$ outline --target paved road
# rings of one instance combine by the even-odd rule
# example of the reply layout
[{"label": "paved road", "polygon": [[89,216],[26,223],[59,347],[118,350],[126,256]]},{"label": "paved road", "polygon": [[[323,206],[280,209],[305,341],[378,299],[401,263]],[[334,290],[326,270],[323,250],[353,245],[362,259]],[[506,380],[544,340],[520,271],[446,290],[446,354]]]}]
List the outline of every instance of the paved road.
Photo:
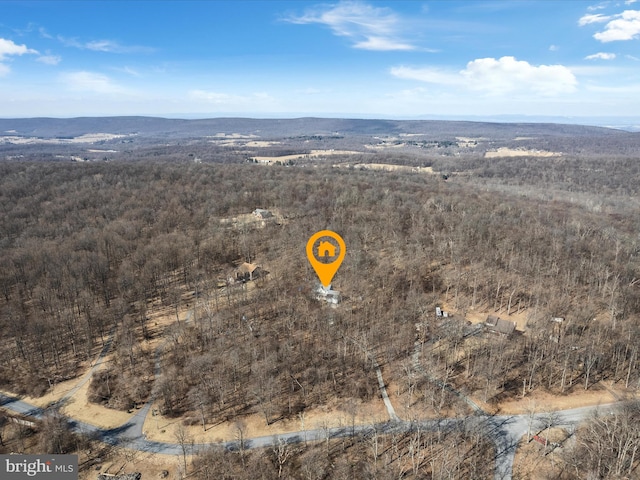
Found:
[{"label": "paved road", "polygon": [[[538,425],[549,418],[550,412],[534,414],[490,416],[466,396],[449,385],[441,381],[441,388],[447,388],[469,404],[474,409],[475,414],[465,418],[456,418],[410,422],[399,419],[389,399],[379,365],[373,356],[363,347],[375,367],[381,393],[390,417],[389,421],[375,424],[300,431],[278,435],[263,436],[244,440],[243,447],[247,449],[268,447],[278,440],[293,443],[325,440],[329,438],[340,438],[354,435],[404,433],[416,428],[431,429],[451,427],[466,421],[477,422],[477,426],[483,429],[496,446],[495,471],[494,480],[510,480],[512,476],[513,461],[519,441],[527,432],[529,425]],[[183,454],[182,446],[177,443],[167,443],[147,440],[144,435],[143,426],[152,404],[153,397],[140,410],[123,425],[110,429],[103,429],[77,420],[69,419],[73,430],[90,436],[111,445],[118,445],[128,448],[141,451],[174,455]],[[591,413],[599,409],[608,411],[617,404],[607,404],[599,406],[584,407],[560,411],[552,413],[554,426],[574,426],[586,419]],[[14,397],[0,394],[0,407],[29,417],[42,418],[46,412],[42,409]],[[212,445],[217,445],[228,450],[237,450],[242,446],[234,441],[205,444],[196,444],[192,446],[194,452]],[[60,406],[78,390],[91,377],[89,372],[78,385],[57,402],[55,406]],[[155,372],[156,377],[160,375],[160,362],[164,345],[160,345],[156,351]],[[110,337],[101,352],[92,370],[98,366],[109,349],[113,333],[112,331]],[[415,366],[419,367],[419,352],[417,344],[413,358]],[[187,324],[192,318],[191,311],[187,316]]]},{"label": "paved road", "polygon": [[[530,415],[526,414],[522,415],[492,416],[485,411],[470,398],[463,393],[457,390],[451,385],[439,379],[431,377],[423,368],[420,362],[421,343],[416,341],[412,357],[414,369],[442,388],[447,390],[468,404],[474,411],[480,426],[486,430],[488,437],[492,439],[496,448],[495,469],[494,480],[510,480],[512,477],[513,463],[518,444],[523,436],[527,434],[529,429],[547,421],[552,416],[554,426],[574,426],[580,423],[598,408],[609,409],[616,404],[610,404],[599,406],[584,407],[551,413],[547,412]],[[478,334],[483,329],[478,325],[469,329],[463,336],[466,337]]]},{"label": "paved road", "polygon": [[[475,415],[465,418],[457,418],[412,422],[397,420],[368,425],[361,425],[322,429],[315,429],[282,434],[251,438],[244,441],[244,448],[248,449],[269,447],[277,440],[293,443],[339,438],[376,432],[382,435],[407,432],[419,427],[423,429],[431,429],[451,427],[466,421],[475,420],[480,428],[484,429],[496,445],[496,459],[495,480],[507,480],[512,478],[512,467],[518,443],[527,432],[528,424],[538,425],[549,417],[549,412],[531,415],[526,414],[497,416]],[[149,402],[135,414],[127,423],[112,429],[103,429],[79,421],[69,420],[74,431],[85,434],[111,445],[118,445],[128,448],[141,451],[174,455],[182,454],[182,446],[177,443],[166,443],[147,440],[143,434],[143,424],[151,406]],[[598,409],[606,411],[615,408],[616,404],[584,407],[554,412],[554,425],[568,427],[577,425]],[[0,394],[0,406],[11,411],[35,418],[41,418],[46,414],[44,410],[14,397]],[[215,444],[227,450],[238,450],[240,446],[237,441],[206,444],[196,444],[192,447],[194,452]]]},{"label": "paved road", "polygon": [[532,415],[526,414],[489,417],[490,435],[497,447],[496,460],[495,480],[508,480],[512,478],[512,468],[517,446],[521,438],[528,433],[529,424],[534,426],[531,435],[535,433],[536,427],[545,424],[551,417],[553,426],[574,428],[596,411],[607,412],[617,407],[621,403],[609,403],[600,405],[576,408],[553,412],[543,412]]}]

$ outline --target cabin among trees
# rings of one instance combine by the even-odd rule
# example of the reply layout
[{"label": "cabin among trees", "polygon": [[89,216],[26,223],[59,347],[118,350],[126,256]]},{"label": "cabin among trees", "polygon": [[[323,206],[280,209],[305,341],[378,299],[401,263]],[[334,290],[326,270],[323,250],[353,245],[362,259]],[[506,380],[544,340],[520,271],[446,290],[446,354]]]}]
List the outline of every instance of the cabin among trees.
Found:
[{"label": "cabin among trees", "polygon": [[487,330],[493,333],[506,336],[510,336],[515,330],[516,325],[515,322],[510,321],[502,319],[496,316],[489,315],[485,322],[485,326]]},{"label": "cabin among trees", "polygon": [[260,208],[253,210],[253,215],[259,219],[264,220],[269,219],[274,217],[272,213],[268,210],[264,209],[258,209]]},{"label": "cabin among trees", "polygon": [[316,299],[325,301],[330,304],[334,305],[338,305],[342,300],[340,292],[335,290],[332,290],[330,285],[327,289],[321,285],[316,289]]},{"label": "cabin among trees", "polygon": [[238,268],[235,273],[235,277],[237,282],[241,282],[252,281],[263,276],[264,272],[262,267],[256,264],[244,262]]}]

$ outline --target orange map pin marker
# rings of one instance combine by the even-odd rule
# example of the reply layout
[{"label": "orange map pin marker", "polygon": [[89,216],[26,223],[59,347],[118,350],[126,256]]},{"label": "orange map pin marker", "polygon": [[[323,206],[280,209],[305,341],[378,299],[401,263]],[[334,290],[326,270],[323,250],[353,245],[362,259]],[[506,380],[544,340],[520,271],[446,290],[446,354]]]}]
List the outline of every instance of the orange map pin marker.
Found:
[{"label": "orange map pin marker", "polygon": [[311,236],[306,245],[306,251],[309,262],[318,276],[323,287],[328,288],[335,274],[339,268],[346,254],[346,246],[344,241],[341,236],[334,232],[329,230],[322,230]]}]

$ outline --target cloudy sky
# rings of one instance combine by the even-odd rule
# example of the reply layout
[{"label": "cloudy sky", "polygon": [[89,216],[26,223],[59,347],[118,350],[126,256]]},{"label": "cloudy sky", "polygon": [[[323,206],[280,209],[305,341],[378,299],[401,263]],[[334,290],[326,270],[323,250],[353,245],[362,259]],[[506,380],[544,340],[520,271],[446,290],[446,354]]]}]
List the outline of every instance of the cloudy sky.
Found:
[{"label": "cloudy sky", "polygon": [[578,0],[560,1],[329,1],[107,1],[4,1],[0,1],[0,117],[101,115],[236,116],[338,115],[407,118],[434,115],[498,115],[637,116],[640,111],[640,0],[591,2]]}]

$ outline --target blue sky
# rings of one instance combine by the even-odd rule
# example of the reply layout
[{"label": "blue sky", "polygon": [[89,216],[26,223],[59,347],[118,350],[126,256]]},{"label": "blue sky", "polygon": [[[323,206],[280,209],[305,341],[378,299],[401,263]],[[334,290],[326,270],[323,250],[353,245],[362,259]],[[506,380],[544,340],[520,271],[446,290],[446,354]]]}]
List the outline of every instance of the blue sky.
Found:
[{"label": "blue sky", "polygon": [[321,1],[254,1],[43,1],[0,1],[0,117],[104,115],[232,116],[348,116],[410,118],[425,116],[523,115],[578,116],[637,116],[640,111],[640,1],[508,1]]}]

